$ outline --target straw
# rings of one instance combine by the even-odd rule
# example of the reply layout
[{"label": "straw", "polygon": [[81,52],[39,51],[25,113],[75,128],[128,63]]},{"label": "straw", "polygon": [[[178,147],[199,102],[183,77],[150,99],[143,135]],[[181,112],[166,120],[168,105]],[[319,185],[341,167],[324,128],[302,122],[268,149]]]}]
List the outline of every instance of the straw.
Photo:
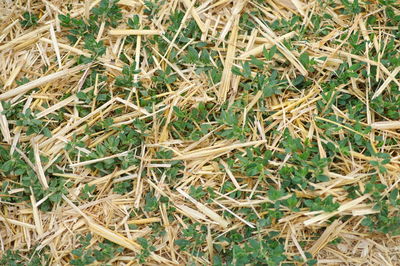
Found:
[{"label": "straw", "polygon": [[[4,264],[16,264],[70,265],[93,256],[93,265],[239,265],[296,264],[337,265],[398,265],[400,240],[394,233],[398,232],[400,175],[399,67],[396,62],[400,45],[397,37],[399,8],[395,1],[201,0],[146,1],[142,0],[44,1],[6,1],[0,2],[0,260]],[[91,236],[88,244],[81,240]]]}]

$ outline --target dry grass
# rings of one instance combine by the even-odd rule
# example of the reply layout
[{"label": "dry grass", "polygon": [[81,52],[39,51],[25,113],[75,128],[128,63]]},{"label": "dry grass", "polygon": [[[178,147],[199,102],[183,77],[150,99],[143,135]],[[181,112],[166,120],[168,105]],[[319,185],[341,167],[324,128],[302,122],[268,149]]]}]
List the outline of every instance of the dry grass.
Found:
[{"label": "dry grass", "polygon": [[[90,10],[100,1],[46,1],[0,0],[0,99],[24,111],[30,108],[51,132],[51,137],[38,134],[27,135],[26,128],[4,114],[0,115],[2,146],[8,153],[19,157],[34,174],[43,192],[39,198],[23,180],[25,175],[2,169],[0,179],[0,257],[8,250],[17,250],[28,259],[33,249],[48,254],[49,265],[64,265],[77,258],[70,252],[80,247],[78,235],[93,234],[89,247],[95,247],[106,239],[123,247],[124,251],[105,262],[117,265],[147,264],[152,265],[211,265],[214,261],[214,255],[228,254],[234,245],[221,238],[234,232],[246,238],[236,244],[242,247],[250,236],[260,239],[272,231],[279,232],[287,262],[298,256],[305,259],[308,251],[322,265],[400,265],[399,237],[370,230],[360,223],[365,216],[379,213],[373,207],[377,200],[371,193],[363,193],[372,175],[385,187],[381,192],[382,200],[399,186],[400,174],[400,123],[371,108],[374,100],[384,97],[386,102],[400,97],[390,94],[399,89],[399,66],[387,65],[384,53],[376,55],[394,39],[394,51],[400,49],[398,26],[388,26],[388,12],[375,1],[368,5],[364,3],[359,14],[343,14],[343,3],[337,0],[335,8],[317,1],[283,0],[263,1],[229,0],[213,1],[165,0],[151,17],[141,0],[119,0],[123,20],[115,30],[100,21],[96,40],[105,42],[106,52],[93,61],[77,65],[78,56],[90,56],[91,52],[84,47],[83,35],[73,44],[67,39],[68,29],[62,26],[57,15],[70,13],[71,17],[89,19]],[[305,189],[299,185],[284,188],[286,195],[279,199],[283,202],[295,194],[299,200],[296,209],[281,205],[278,209],[284,217],[270,218],[266,204],[276,202],[268,197],[270,188],[282,189],[286,181],[280,169],[294,164],[292,160],[296,153],[287,149],[284,130],[293,138],[309,142],[321,159],[333,157],[323,169],[326,181],[309,181]],[[340,103],[337,95],[325,97],[326,87],[341,64],[346,63],[350,66],[362,62],[367,75],[347,78],[335,91],[361,103],[364,117],[357,122],[352,110]],[[141,143],[94,158],[87,157],[96,147],[120,136],[119,128],[125,125],[131,126],[134,121],[141,121],[147,127]],[[214,84],[205,73],[195,73],[197,65],[174,60],[187,53],[188,47],[201,41],[215,54],[210,64],[222,73],[222,79]],[[211,128],[195,140],[189,138],[172,123],[179,120],[175,107],[186,111],[198,108],[200,103],[209,106],[205,121],[193,121],[194,131],[207,123]],[[283,155],[271,158],[262,170],[269,170],[262,178],[246,174],[240,169],[238,155],[245,156],[248,148]],[[262,71],[269,76],[274,68],[288,82],[280,92],[267,97],[261,91],[247,90],[242,86]],[[174,242],[185,237],[181,232],[196,223],[205,240],[193,248],[204,253],[200,256],[193,256],[188,249],[184,251]],[[236,121],[242,138],[229,138],[218,134],[232,127],[213,119],[229,106],[237,111]],[[300,202],[305,199],[325,198],[330,195],[341,206],[332,211],[312,211]],[[121,75],[127,61],[141,71],[132,74],[134,85],[128,88],[115,86],[115,78]],[[257,58],[267,64],[260,70],[252,66],[249,77],[235,75],[232,70],[243,70],[243,63],[252,59]],[[159,89],[154,76],[168,68],[177,79]],[[290,20],[294,15],[300,18],[296,25],[276,30],[264,23],[284,19]],[[140,263],[136,256],[143,253],[137,238],[145,238],[156,248]],[[184,46],[180,39],[192,20],[198,27],[198,39],[190,38]],[[20,22],[25,11],[36,14],[40,20],[34,27],[23,27]],[[355,54],[350,42],[355,32],[367,43],[362,52]],[[176,31],[171,34],[169,16],[179,9],[184,15]],[[383,172],[369,161],[381,161],[376,152],[389,154],[390,158]],[[83,100],[77,93],[108,94],[107,100]],[[138,14],[140,28],[130,29],[125,22],[134,14]],[[73,147],[75,156],[64,146],[78,138],[82,140],[84,147]],[[52,180],[66,180],[63,193],[52,189]],[[132,154],[137,159],[124,168],[116,161]],[[312,71],[300,58],[306,51],[315,62]],[[191,186],[204,188],[206,194],[196,199],[190,191]],[[85,184],[97,186],[89,198],[82,198]],[[309,83],[302,88],[292,84],[300,73]],[[115,185],[128,181],[129,189],[122,194],[116,193]],[[112,169],[99,169],[99,163],[115,158]],[[262,51],[269,51],[273,46],[279,51],[268,62]],[[54,194],[60,194],[60,199],[53,202],[47,211],[42,207]],[[349,151],[329,152],[328,142],[339,148],[344,145]],[[398,215],[398,206],[389,206],[387,217]],[[166,159],[159,158],[158,151],[171,151],[172,155]],[[371,145],[362,147],[353,141],[359,137]],[[259,226],[258,221],[269,218],[271,225]],[[356,187],[359,191],[351,198],[348,187]],[[315,28],[315,15],[319,15],[323,24]],[[155,200],[155,208],[146,208],[150,197]],[[112,118],[111,125],[98,128],[108,118]],[[253,29],[246,28],[245,17],[253,23]],[[366,23],[372,15],[377,21],[373,26]],[[24,77],[31,81],[20,86],[17,82]],[[342,239],[338,245],[329,243],[336,238]],[[165,47],[161,47],[153,40],[163,40]],[[233,186],[227,191],[224,186],[228,181]],[[393,7],[394,14],[400,16],[400,9]],[[175,176],[168,170],[178,169]],[[372,79],[382,81],[374,86]],[[292,50],[286,46],[291,39]],[[146,96],[143,91],[155,92]],[[95,78],[89,86],[87,80]]]}]

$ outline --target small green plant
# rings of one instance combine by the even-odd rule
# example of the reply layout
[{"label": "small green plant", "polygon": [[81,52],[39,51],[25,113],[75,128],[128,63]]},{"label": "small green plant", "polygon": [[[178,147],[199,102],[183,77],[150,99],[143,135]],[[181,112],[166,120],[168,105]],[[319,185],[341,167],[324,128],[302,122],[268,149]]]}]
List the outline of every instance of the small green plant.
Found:
[{"label": "small green plant", "polygon": [[51,137],[51,131],[46,127],[45,126],[43,121],[35,118],[35,116],[29,108],[24,112],[26,113],[19,113],[18,116],[19,120],[16,122],[17,126],[27,127],[26,133],[27,135],[31,135],[35,133],[38,134],[42,134],[46,136],[47,137]]},{"label": "small green plant", "polygon": [[225,125],[226,127],[222,131],[215,133],[218,135],[224,138],[231,139],[239,139],[240,141],[244,141],[246,135],[249,131],[249,127],[246,126],[244,127],[239,123],[240,119],[240,113],[237,111],[233,109],[229,109],[227,110],[223,110],[220,115],[220,116],[217,120],[217,122],[221,125]]},{"label": "small green plant", "polygon": [[318,198],[311,200],[306,200],[305,199],[304,204],[309,207],[311,211],[315,211],[322,210],[326,212],[332,212],[338,209],[340,205],[338,202],[334,202],[333,200],[333,196],[331,194],[324,199]]},{"label": "small green plant", "polygon": [[27,11],[25,13],[24,11],[23,15],[22,15],[24,19],[20,21],[20,23],[24,28],[28,28],[37,25],[39,19],[36,15],[31,13]]},{"label": "small green plant", "polygon": [[123,195],[128,193],[133,190],[132,182],[128,180],[126,181],[124,181],[114,184],[113,189],[114,192],[118,194]]},{"label": "small green plant", "polygon": [[148,192],[145,197],[145,204],[144,209],[146,212],[150,212],[155,211],[158,209],[159,205],[159,200],[152,194],[154,193]]},{"label": "small green plant", "polygon": [[315,59],[314,58],[310,58],[309,54],[305,52],[300,55],[299,59],[303,66],[310,72],[314,72],[315,70],[315,68],[313,67],[316,63]]},{"label": "small green plant", "polygon": [[91,11],[93,15],[93,20],[98,21],[105,21],[106,25],[110,25],[110,26],[115,28],[118,24],[122,17],[121,9],[119,8],[117,4],[120,0],[101,0],[98,6],[93,8]]},{"label": "small green plant", "polygon": [[206,226],[195,223],[196,224],[191,224],[188,228],[183,230],[182,233],[183,238],[175,240],[175,244],[179,247],[180,250],[189,252],[193,255],[199,257],[203,256],[204,252],[201,249],[201,245],[205,244],[207,232],[207,230]]},{"label": "small green plant", "polygon": [[104,46],[104,42],[102,41],[97,42],[93,35],[87,35],[84,40],[84,48],[88,50],[92,53],[92,57],[95,58],[96,58],[103,55],[106,51],[106,47]]},{"label": "small green plant", "polygon": [[349,14],[357,14],[361,12],[362,10],[362,9],[359,4],[359,1],[357,0],[352,1],[346,0],[341,0],[341,2],[345,8],[344,13]]},{"label": "small green plant", "polygon": [[146,260],[156,248],[148,243],[148,241],[144,238],[141,237],[137,239],[137,242],[141,245],[142,249],[138,255],[137,256],[139,263],[145,263],[146,261]]},{"label": "small green plant", "polygon": [[0,260],[0,264],[3,265],[21,265],[23,261],[23,258],[20,256],[18,251],[6,250]]},{"label": "small green plant", "polygon": [[85,185],[81,191],[80,199],[85,200],[91,199],[94,195],[92,194],[94,193],[96,189],[96,185],[92,185],[86,184]]},{"label": "small green plant", "polygon": [[[276,266],[281,264],[281,263],[288,258],[284,255],[284,247],[283,240],[276,237],[279,234],[276,232],[270,232],[268,235],[262,238],[250,237],[243,239],[244,238],[236,233],[236,239],[233,234],[224,241],[234,241],[237,243],[232,243],[234,248],[224,250],[219,244],[215,245],[215,249],[220,253],[215,261],[215,265],[224,265],[221,255],[223,255],[229,265],[237,265],[258,264]],[[219,240],[223,240],[222,236]]]},{"label": "small green plant", "polygon": [[144,11],[144,14],[148,16],[149,18],[150,19],[154,17],[158,12],[161,7],[164,3],[165,2],[164,0],[160,1],[155,1],[145,0],[144,3],[144,4],[146,8]]},{"label": "small green plant", "polygon": [[90,265],[96,262],[101,263],[101,262],[106,263],[119,253],[123,252],[123,248],[116,245],[106,240],[104,243],[100,242],[96,248],[87,248],[91,242],[92,238],[92,234],[88,234],[85,236],[80,236],[79,238],[81,247],[80,247],[71,251],[74,258],[70,261],[70,264],[78,266]]},{"label": "small green plant", "polygon": [[115,84],[116,86],[130,88],[134,86],[135,85],[134,82],[133,75],[135,74],[139,74],[140,72],[140,70],[136,70],[135,67],[135,63],[133,63],[129,66],[124,66],[122,72],[123,75],[121,76],[117,76],[115,80]]},{"label": "small green plant", "polygon": [[203,191],[202,187],[200,187],[200,186],[196,188],[197,187],[191,186],[189,191],[189,195],[198,200],[204,198],[204,197],[206,194],[207,193]]},{"label": "small green plant", "polygon": [[158,151],[157,150],[155,158],[160,159],[166,159],[165,163],[167,163],[171,165],[171,167],[167,168],[157,168],[157,173],[161,174],[161,175],[165,173],[165,174],[170,181],[172,181],[182,176],[181,172],[183,168],[182,161],[176,160],[172,161],[168,160],[173,157],[173,152],[170,150],[163,150],[165,149]]},{"label": "small green plant", "polygon": [[67,195],[68,193],[68,188],[72,186],[72,184],[66,180],[62,178],[53,178],[50,183],[49,186],[48,193],[51,194],[49,197],[50,202],[54,203],[58,203],[61,201],[62,197],[62,195]]},{"label": "small green plant", "polygon": [[172,68],[168,66],[165,71],[161,70],[157,70],[152,78],[152,81],[154,81],[159,89],[165,89],[165,85],[174,83],[177,79],[177,75],[172,73]]},{"label": "small green plant", "polygon": [[0,259],[0,265],[20,266],[24,265],[29,266],[46,266],[50,265],[50,262],[48,254],[45,254],[46,249],[39,251],[36,250],[34,246],[27,252],[26,256],[21,256],[19,251],[7,250],[3,253],[3,255]]}]

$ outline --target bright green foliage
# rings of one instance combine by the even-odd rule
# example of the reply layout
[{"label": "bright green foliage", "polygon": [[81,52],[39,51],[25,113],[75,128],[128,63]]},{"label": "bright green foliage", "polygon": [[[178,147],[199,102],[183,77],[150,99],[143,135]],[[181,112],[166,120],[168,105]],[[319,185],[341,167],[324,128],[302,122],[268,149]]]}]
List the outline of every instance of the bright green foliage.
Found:
[{"label": "bright green foliage", "polygon": [[117,4],[119,0],[101,0],[98,6],[93,8],[91,11],[93,15],[92,19],[96,21],[105,21],[106,25],[110,25],[110,26],[115,28],[118,24],[122,17],[121,9],[119,8]]},{"label": "bright green foliage", "polygon": [[20,21],[20,23],[24,28],[28,28],[37,25],[39,18],[34,14],[28,12],[24,12],[22,16],[23,16],[24,19]]},{"label": "bright green foliage", "polygon": [[139,261],[139,263],[145,263],[147,258],[148,258],[153,251],[155,251],[155,247],[149,244],[147,240],[144,238],[138,238],[137,240],[140,245],[141,245],[142,249],[137,257]]},{"label": "bright green foliage", "polygon": [[46,136],[47,137],[51,137],[51,133],[49,129],[45,126],[43,121],[38,119],[35,119],[35,116],[29,108],[28,108],[25,113],[19,113],[18,115],[18,119],[16,123],[18,127],[19,126],[25,127],[27,128],[26,133],[27,135],[31,135],[35,133],[38,134],[42,134]]},{"label": "bright green foliage", "polygon": [[80,241],[81,247],[80,247],[71,251],[74,258],[70,262],[71,265],[83,266],[84,265],[90,265],[93,263],[106,263],[120,253],[123,252],[123,248],[116,245],[106,240],[105,242],[100,242],[96,248],[90,247],[89,249],[89,245],[92,239],[92,235],[89,234],[84,237],[80,236]]},{"label": "bright green foliage", "polygon": [[215,261],[215,265],[226,265],[222,262],[226,259],[227,265],[235,265],[258,264],[269,265],[274,266],[279,264],[288,258],[284,254],[284,248],[283,241],[276,237],[276,232],[272,232],[262,238],[250,237],[244,241],[244,244],[238,244],[243,240],[241,236],[237,235],[237,240],[232,240],[233,235],[224,239],[226,241],[234,241],[232,249],[223,249],[218,243],[215,247],[220,254]]},{"label": "bright green foliage", "polygon": [[136,70],[135,67],[135,63],[133,63],[129,66],[124,66],[122,72],[123,75],[121,76],[117,76],[115,80],[115,85],[121,87],[125,87],[129,88],[134,86],[134,82],[133,75],[136,74],[140,73],[140,70]]},{"label": "bright green foliage", "polygon": [[39,251],[35,250],[35,247],[31,247],[33,248],[28,252],[27,256],[21,256],[19,251],[6,250],[3,254],[3,255],[0,259],[0,265],[15,266],[46,266],[50,265],[49,256],[45,254],[43,254],[43,250]]},{"label": "bright green foliage", "polygon": [[322,210],[326,212],[332,212],[336,210],[340,207],[340,204],[336,202],[333,202],[333,197],[334,196],[330,195],[325,198],[326,199],[317,198],[313,200],[306,200],[304,201],[305,205],[309,207],[311,211],[317,211]]}]

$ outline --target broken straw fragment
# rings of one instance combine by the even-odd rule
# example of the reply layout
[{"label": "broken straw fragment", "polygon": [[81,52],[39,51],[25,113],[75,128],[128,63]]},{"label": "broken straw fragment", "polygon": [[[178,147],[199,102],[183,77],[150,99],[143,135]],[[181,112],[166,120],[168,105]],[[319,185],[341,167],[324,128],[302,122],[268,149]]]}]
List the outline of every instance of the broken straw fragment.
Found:
[{"label": "broken straw fragment", "polygon": [[23,94],[36,87],[49,83],[53,81],[73,74],[81,70],[85,69],[88,65],[80,65],[78,66],[53,73],[22,85],[18,87],[8,91],[2,94],[0,94],[0,100],[6,100],[12,97]]}]

